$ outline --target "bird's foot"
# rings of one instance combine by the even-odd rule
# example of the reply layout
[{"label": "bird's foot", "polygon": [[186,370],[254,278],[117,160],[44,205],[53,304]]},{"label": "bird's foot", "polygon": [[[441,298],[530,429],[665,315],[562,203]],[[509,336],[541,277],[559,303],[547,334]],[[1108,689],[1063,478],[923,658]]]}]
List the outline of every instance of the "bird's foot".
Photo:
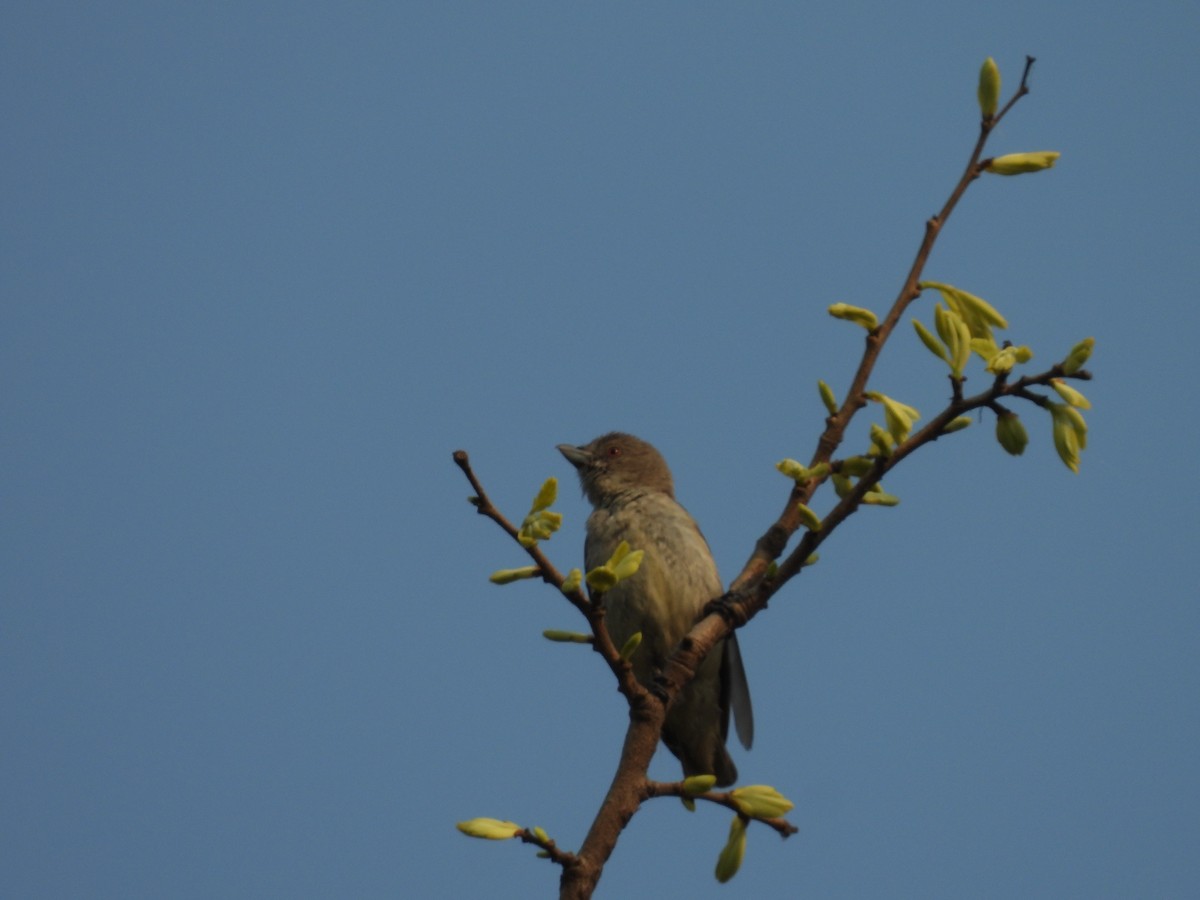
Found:
[{"label": "bird's foot", "polygon": [[740,592],[729,592],[708,602],[704,608],[704,615],[717,614],[728,624],[735,629],[746,623],[748,619],[742,604],[743,596]]}]

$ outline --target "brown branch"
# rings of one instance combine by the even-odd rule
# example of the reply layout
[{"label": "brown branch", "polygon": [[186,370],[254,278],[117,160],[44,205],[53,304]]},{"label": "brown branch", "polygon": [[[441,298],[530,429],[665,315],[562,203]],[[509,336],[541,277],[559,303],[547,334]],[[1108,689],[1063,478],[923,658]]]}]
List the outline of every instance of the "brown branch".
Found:
[{"label": "brown branch", "polygon": [[470,501],[478,513],[494,521],[525,550],[539,568],[539,578],[557,588],[584,616],[592,629],[591,646],[606,662],[617,678],[619,690],[626,695],[631,704],[645,703],[647,693],[633,675],[631,665],[620,657],[619,651],[613,643],[604,625],[604,604],[590,600],[584,595],[581,587],[569,592],[562,592],[564,577],[545,555],[537,543],[526,545],[519,540],[520,530],[507,519],[492,502],[478,477],[471,466],[467,452],[457,449],[452,455],[453,460],[464,473],[475,492]]},{"label": "brown branch", "polygon": [[[635,681],[630,665],[621,659],[605,628],[603,604],[577,591],[567,596],[593,626],[593,647],[609,664],[630,704],[630,719],[615,777],[578,853],[551,856],[562,865],[560,898],[590,898],[622,831],[644,800],[658,796],[680,796],[682,786],[647,781],[646,772],[659,740],[666,711],[716,644],[767,606],[767,600],[800,571],[811,555],[845,520],[862,506],[865,495],[891,470],[914,451],[939,439],[948,423],[968,411],[997,403],[1001,397],[1017,397],[1044,404],[1048,401],[1027,390],[1064,375],[1058,365],[1047,372],[1010,383],[1000,376],[986,392],[964,399],[961,380],[952,378],[952,400],[944,410],[875,464],[825,518],[819,531],[806,531],[792,551],[768,578],[769,571],[803,523],[796,508],[809,500],[825,478],[813,478],[794,486],[780,516],[759,538],[752,553],[726,595],[712,603],[665,664],[652,694]],[[866,388],[883,348],[907,308],[920,294],[921,276],[941,230],[972,182],[982,173],[980,158],[991,133],[1021,97],[1029,93],[1028,80],[1034,59],[1028,56],[1019,88],[996,115],[981,119],[980,132],[961,176],[938,213],[925,223],[924,234],[909,270],[886,316],[869,334],[843,404],[826,422],[809,466],[832,462],[855,414],[866,405]],[[474,502],[479,512],[497,522],[515,541],[519,532],[491,503],[471,469],[465,451],[455,451],[454,458],[478,494]],[[539,568],[542,579],[561,589],[563,578],[536,546],[525,548]],[[786,820],[761,820],[785,836],[796,831]],[[727,806],[733,804],[727,793],[700,797]],[[1080,372],[1070,377],[1087,378],[1087,373]]]},{"label": "brown branch", "polygon": [[[510,522],[491,501],[478,478],[471,467],[468,454],[465,450],[455,450],[452,455],[453,460],[467,478],[476,494],[469,499],[477,512],[495,522],[528,553],[540,570],[539,577],[547,583],[562,591],[564,577],[542,552],[537,544],[525,545],[519,541],[519,529]],[[577,588],[573,592],[563,592],[569,601],[586,616],[591,606],[581,589]]]},{"label": "brown branch", "polygon": [[560,900],[582,900],[591,896],[607,862],[616,846],[617,838],[640,806],[645,796],[646,773],[659,742],[667,708],[644,692],[647,702],[630,707],[630,718],[617,770],[586,837],[574,865],[564,868],[560,878]]},{"label": "brown branch", "polygon": [[[997,115],[981,121],[980,132],[962,174],[939,212],[925,223],[924,234],[911,266],[889,311],[880,324],[868,334],[863,353],[844,401],[838,412],[826,419],[826,427],[819,439],[809,466],[830,461],[843,441],[848,427],[857,411],[866,405],[865,395],[866,387],[882,349],[907,308],[920,294],[919,283],[926,264],[943,227],[969,186],[980,174],[979,162],[988,139],[998,124],[1021,97],[1029,93],[1028,80],[1034,59],[1028,56],[1021,81],[1017,90]],[[771,563],[778,558],[788,541],[802,525],[797,509],[798,504],[807,503],[820,482],[815,481],[794,487],[777,521],[759,538],[751,555],[730,587],[731,593],[742,594],[761,581]],[[740,615],[752,616],[758,609],[745,608]],[[775,579],[777,589],[787,579]]]}]

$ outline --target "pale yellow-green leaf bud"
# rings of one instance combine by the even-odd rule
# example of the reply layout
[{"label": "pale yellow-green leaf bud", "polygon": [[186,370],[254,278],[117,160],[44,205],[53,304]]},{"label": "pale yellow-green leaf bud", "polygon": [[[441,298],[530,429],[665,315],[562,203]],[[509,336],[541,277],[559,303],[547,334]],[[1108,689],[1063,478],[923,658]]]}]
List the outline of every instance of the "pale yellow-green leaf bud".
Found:
[{"label": "pale yellow-green leaf bud", "polygon": [[498,570],[489,577],[490,582],[500,585],[507,584],[520,580],[534,578],[540,576],[542,570],[537,566],[529,566],[513,569],[506,569]]},{"label": "pale yellow-green leaf bud", "polygon": [[998,414],[996,424],[996,438],[1005,451],[1012,455],[1022,455],[1028,443],[1028,436],[1026,430],[1017,415],[1009,411],[1005,411]]},{"label": "pale yellow-green leaf bud", "polygon": [[642,641],[642,632],[638,631],[629,637],[622,646],[619,652],[620,658],[625,661],[629,661],[640,645]]},{"label": "pale yellow-green leaf bud", "polygon": [[802,503],[798,503],[797,510],[802,524],[810,531],[821,531],[821,519],[809,507]]},{"label": "pale yellow-green leaf bud", "polygon": [[820,396],[823,403],[830,415],[836,415],[838,411],[838,405],[834,393],[827,383],[822,380],[818,380],[818,385]]},{"label": "pale yellow-green leaf bud", "polygon": [[630,553],[631,548],[628,542],[623,540],[616,547],[611,557],[607,560],[606,565],[610,567],[615,567],[626,555]]},{"label": "pale yellow-green leaf bud", "polygon": [[904,404],[878,392],[868,392],[864,395],[869,399],[880,403],[884,407],[887,430],[898,444],[906,439],[913,425],[920,417],[920,413],[914,407]]},{"label": "pale yellow-green leaf bud", "polygon": [[999,351],[989,359],[985,370],[993,374],[998,375],[1009,373],[1015,363],[1015,354],[1010,346]]},{"label": "pale yellow-green leaf bud", "polygon": [[993,338],[990,336],[983,338],[972,338],[970,342],[972,351],[986,362],[990,362],[1001,350]]},{"label": "pale yellow-green leaf bud", "polygon": [[561,589],[564,594],[570,594],[576,591],[580,587],[582,580],[582,574],[581,570],[577,568],[572,568],[564,580]]},{"label": "pale yellow-green leaf bud", "polygon": [[897,443],[901,443],[907,439],[915,419],[920,415],[911,416],[898,410],[901,405],[890,401],[884,403],[885,411],[885,421],[889,432]]},{"label": "pale yellow-green leaf bud", "polygon": [[944,288],[949,291],[958,303],[965,319],[969,322],[974,317],[989,325],[1003,329],[1008,328],[1008,321],[992,305],[978,296],[956,287],[945,285]]},{"label": "pale yellow-green leaf bud", "polygon": [[890,456],[894,447],[894,439],[890,433],[877,424],[873,423],[870,428],[870,437],[875,454],[885,458]]},{"label": "pale yellow-green leaf bud", "polygon": [[991,344],[992,349],[990,353],[983,350],[977,345],[982,345],[984,341],[972,340],[972,346],[987,362],[986,371],[998,375],[1008,373],[1015,364],[1024,363],[1030,360],[1033,355],[1032,350],[1026,346],[1010,346],[1002,349],[996,348],[994,343]]},{"label": "pale yellow-green leaf bud", "polygon": [[531,546],[542,540],[550,538],[554,531],[560,529],[563,519],[562,514],[553,511],[541,510],[529,514],[523,522],[518,534],[518,541],[525,547]]},{"label": "pale yellow-green leaf bud", "polygon": [[1063,372],[1068,375],[1076,373],[1089,359],[1095,343],[1094,338],[1088,337],[1074,346],[1062,364]]},{"label": "pale yellow-green leaf bud", "polygon": [[506,840],[514,837],[523,829],[515,823],[489,818],[476,818],[466,821],[457,823],[456,827],[463,833],[472,837],[493,840]]},{"label": "pale yellow-green leaf bud", "polygon": [[[971,351],[971,330],[959,309],[953,306],[944,309],[939,303],[935,308],[935,325],[939,334],[949,350],[951,370],[954,377],[961,379]],[[943,298],[949,296],[946,291],[942,291]]]},{"label": "pale yellow-green leaf bud", "polygon": [[961,416],[952,420],[946,424],[941,433],[946,434],[952,433],[969,427],[972,423],[972,419],[967,416]]},{"label": "pale yellow-green leaf bud", "polygon": [[533,835],[540,841],[544,843],[549,843],[550,839],[546,831],[540,827],[534,827],[532,830]]},{"label": "pale yellow-green leaf bud", "polygon": [[847,458],[840,463],[840,472],[845,475],[860,477],[871,471],[874,465],[874,461],[863,456],[853,456]]},{"label": "pale yellow-green leaf bud", "polygon": [[819,562],[820,558],[819,554],[814,552],[807,557],[801,567],[806,567],[814,565]]},{"label": "pale yellow-green leaf bud", "polygon": [[997,65],[992,57],[988,57],[984,62],[980,70],[977,94],[982,116],[986,120],[994,116],[997,108],[1001,87],[1001,79],[999,70]]},{"label": "pale yellow-green leaf bud", "polygon": [[798,483],[805,480],[809,477],[808,469],[798,461],[790,458],[785,458],[776,464],[777,470],[787,477],[791,478]]},{"label": "pale yellow-green leaf bud", "polygon": [[622,541],[605,564],[588,572],[586,578],[589,585],[593,590],[601,593],[611,589],[618,582],[636,573],[643,559],[644,550],[631,551],[628,542]]},{"label": "pale yellow-green leaf bud", "polygon": [[912,323],[922,343],[936,356],[949,364],[950,359],[947,351],[944,346],[919,320],[914,318]]},{"label": "pale yellow-green leaf bud", "polygon": [[952,374],[958,378],[962,378],[969,360],[971,351],[970,342],[970,332],[967,324],[961,317],[954,317],[951,322],[957,333],[957,340],[953,346],[954,354],[951,364]]},{"label": "pale yellow-green leaf bud", "polygon": [[726,883],[737,873],[743,861],[746,845],[746,822],[739,816],[735,816],[731,825],[727,841],[719,856],[715,870],[715,877],[721,883]]},{"label": "pale yellow-green leaf bud", "polygon": [[1052,430],[1055,448],[1064,464],[1073,472],[1078,473],[1080,464],[1080,453],[1081,447],[1078,433],[1073,422],[1064,413],[1072,408],[1061,404],[1050,403],[1049,406],[1052,417]]},{"label": "pale yellow-green leaf bud", "polygon": [[794,808],[794,804],[770,785],[751,785],[735,789],[730,793],[731,798],[740,811],[748,816],[756,818],[774,818],[782,815]]},{"label": "pale yellow-green leaf bud", "polygon": [[876,505],[886,507],[894,507],[900,503],[900,498],[894,495],[874,491],[864,495],[862,502],[865,505]]},{"label": "pale yellow-green leaf bud", "polygon": [[843,498],[851,492],[853,488],[853,483],[850,478],[840,474],[834,474],[831,479],[835,492],[839,498]]},{"label": "pale yellow-green leaf bud", "polygon": [[548,508],[555,502],[557,494],[557,477],[550,477],[544,483],[535,497],[530,511],[534,513]]},{"label": "pale yellow-green leaf bud", "polygon": [[1091,409],[1091,404],[1083,394],[1071,386],[1066,383],[1063,379],[1056,378],[1051,380],[1051,385],[1056,392],[1071,406],[1081,409]]},{"label": "pale yellow-green leaf bud", "polygon": [[645,551],[640,549],[628,553],[623,556],[613,569],[615,575],[618,581],[624,580],[637,572],[643,560]]},{"label": "pale yellow-green leaf bud", "polygon": [[1008,327],[1007,320],[993,307],[980,297],[948,284],[936,282],[920,282],[921,289],[936,288],[947,305],[953,310],[967,323],[972,338],[991,338],[990,330],[992,326],[1004,329]]},{"label": "pale yellow-green leaf bud", "polygon": [[695,800],[691,797],[685,796],[681,796],[680,799],[684,807],[690,812],[695,812],[696,808]]},{"label": "pale yellow-green leaf bud", "polygon": [[825,478],[830,474],[831,470],[830,463],[822,462],[808,470],[808,479],[814,479]]},{"label": "pale yellow-green leaf bud", "polygon": [[954,355],[955,345],[959,333],[952,323],[952,318],[959,315],[952,309],[945,308],[940,304],[935,304],[934,311],[935,327],[939,336],[949,350],[952,359]]},{"label": "pale yellow-green leaf bud", "polygon": [[1002,155],[986,162],[985,170],[995,174],[1008,176],[1040,171],[1051,168],[1060,157],[1061,153],[1054,151],[1039,151]]},{"label": "pale yellow-green leaf bud", "polygon": [[615,574],[611,568],[607,566],[600,566],[589,571],[586,575],[586,580],[589,587],[594,593],[603,593],[609,590],[616,585],[617,581]]},{"label": "pale yellow-green leaf bud", "polygon": [[716,775],[706,774],[704,775],[695,775],[685,778],[683,782],[683,787],[684,791],[691,795],[698,795],[706,792],[716,785]]},{"label": "pale yellow-green leaf bud", "polygon": [[829,306],[828,311],[831,316],[858,324],[869,331],[874,330],[878,324],[877,316],[869,310],[843,303],[837,303]]},{"label": "pale yellow-green leaf bud", "polygon": [[559,642],[566,642],[586,644],[592,642],[592,638],[590,635],[576,632],[550,629],[543,631],[543,636],[550,641]]},{"label": "pale yellow-green leaf bud", "polygon": [[1087,427],[1086,422],[1079,410],[1071,406],[1065,406],[1060,413],[1070,423],[1076,434],[1080,449],[1086,449],[1087,443]]}]

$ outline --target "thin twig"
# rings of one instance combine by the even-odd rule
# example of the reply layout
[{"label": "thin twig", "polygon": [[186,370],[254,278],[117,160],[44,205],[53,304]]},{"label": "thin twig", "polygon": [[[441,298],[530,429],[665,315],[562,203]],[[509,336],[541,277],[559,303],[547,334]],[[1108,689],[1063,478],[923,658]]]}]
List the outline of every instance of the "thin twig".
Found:
[{"label": "thin twig", "polygon": [[648,780],[645,784],[644,794],[646,799],[661,797],[678,797],[682,799],[702,800],[726,808],[751,821],[757,821],[773,829],[784,839],[800,830],[783,817],[775,817],[763,818],[744,815],[730,792],[720,792],[710,791],[697,794],[689,792],[685,789],[682,782],[661,782]]},{"label": "thin twig", "polygon": [[[466,476],[476,494],[470,500],[478,513],[494,521],[515,541],[528,553],[540,570],[539,577],[561,591],[565,578],[543,553],[537,544],[525,545],[519,541],[519,529],[510,522],[491,501],[471,466],[467,452],[463,450],[455,450],[452,456],[454,461]],[[571,592],[564,592],[564,596],[586,616],[589,612],[591,605],[581,589],[578,588]]]}]

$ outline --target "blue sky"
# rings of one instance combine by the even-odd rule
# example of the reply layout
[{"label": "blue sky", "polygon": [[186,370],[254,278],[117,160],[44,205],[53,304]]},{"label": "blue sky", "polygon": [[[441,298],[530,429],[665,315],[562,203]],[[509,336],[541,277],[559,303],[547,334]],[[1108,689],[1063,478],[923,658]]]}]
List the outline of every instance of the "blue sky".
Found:
[{"label": "blue sky", "polygon": [[[615,765],[623,709],[604,669],[587,651],[544,642],[541,629],[580,627],[570,607],[538,584],[492,587],[486,575],[523,559],[497,529],[473,514],[450,452],[465,447],[497,503],[520,517],[544,477],[558,475],[566,526],[546,547],[563,568],[579,564],[585,506],[554,446],[620,427],[657,444],[728,579],[787,497],[776,460],[810,455],[822,420],[815,380],[844,389],[861,336],[823,311],[837,300],[884,310],[975,139],[975,73],[991,54],[1013,88],[1025,53],[1037,56],[1032,90],[995,137],[993,151],[1060,150],[1052,173],[977,182],[950,223],[926,273],[989,298],[1044,364],[1094,334],[1091,441],[1078,476],[1057,462],[1044,418],[1026,411],[1032,446],[1020,460],[1004,455],[986,423],[918,454],[887,482],[901,506],[859,514],[741,636],[757,712],[756,748],[734,754],[745,781],[774,784],[797,803],[791,840],[753,828],[744,870],[725,887],[710,875],[729,823],[724,811],[653,802],[632,823],[603,877],[601,896],[1194,897],[1200,878],[1200,593],[1192,554],[1199,519],[1189,485],[1197,436],[1192,389],[1198,275],[1196,7],[1185,4],[887,4],[9,4],[0,33],[3,198],[0,208],[0,529],[0,883],[12,898],[553,896],[557,872],[524,847],[467,840],[452,823],[481,814],[544,827],[567,848],[578,846]],[[879,369],[877,386],[932,415],[946,393],[943,370],[903,328]],[[651,773],[676,777],[664,752]]]}]

